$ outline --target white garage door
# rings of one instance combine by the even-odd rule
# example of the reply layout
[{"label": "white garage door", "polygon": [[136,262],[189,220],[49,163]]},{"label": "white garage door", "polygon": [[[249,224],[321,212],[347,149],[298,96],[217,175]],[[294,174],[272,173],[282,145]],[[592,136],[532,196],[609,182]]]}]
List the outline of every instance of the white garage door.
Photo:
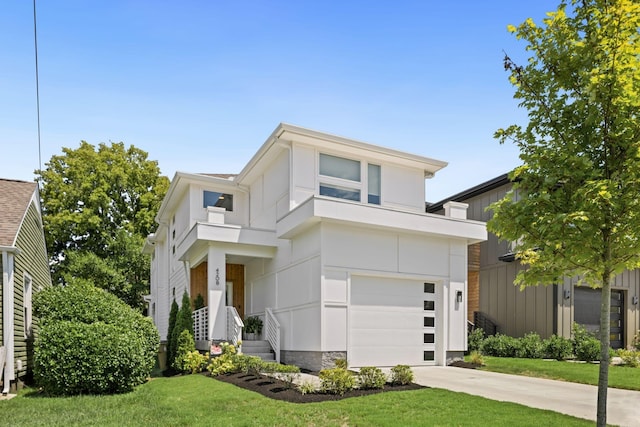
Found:
[{"label": "white garage door", "polygon": [[352,276],[349,316],[349,335],[348,358],[350,367],[375,366],[394,366],[398,364],[416,365],[435,364],[435,284],[406,280]]}]

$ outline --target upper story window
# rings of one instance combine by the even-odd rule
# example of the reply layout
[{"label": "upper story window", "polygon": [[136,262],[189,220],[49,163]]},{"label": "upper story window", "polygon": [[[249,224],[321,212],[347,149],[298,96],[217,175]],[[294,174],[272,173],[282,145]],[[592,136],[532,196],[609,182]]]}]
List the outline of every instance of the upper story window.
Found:
[{"label": "upper story window", "polygon": [[203,207],[219,207],[223,208],[227,211],[233,211],[233,195],[225,193],[204,190],[203,195]]},{"label": "upper story window", "polygon": [[355,201],[363,201],[361,194],[366,191],[367,197],[367,202],[373,204],[380,204],[381,173],[380,172],[380,165],[366,164],[367,168],[363,169],[360,161],[335,156],[321,153],[319,156],[319,172],[320,176],[319,191],[320,195]]}]

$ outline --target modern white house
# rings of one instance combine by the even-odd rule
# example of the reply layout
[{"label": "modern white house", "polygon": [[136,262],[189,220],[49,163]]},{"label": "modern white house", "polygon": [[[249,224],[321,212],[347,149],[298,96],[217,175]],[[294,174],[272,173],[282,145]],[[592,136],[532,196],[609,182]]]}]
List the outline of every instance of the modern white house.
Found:
[{"label": "modern white house", "polygon": [[238,175],[176,174],[157,215],[158,230],[148,238],[143,251],[152,255],[149,312],[165,341],[171,303],[187,292],[194,301],[200,294],[207,306],[194,313],[196,340],[205,345],[212,340],[238,341],[245,316],[260,316],[266,324],[261,335],[270,343],[277,360],[313,370],[332,366],[335,358],[346,358],[349,366],[442,365],[462,355],[467,346],[467,246],[487,239],[485,223],[466,219],[467,204],[455,202],[446,203],[444,215],[425,213],[425,180],[447,165],[442,161],[281,123]]}]

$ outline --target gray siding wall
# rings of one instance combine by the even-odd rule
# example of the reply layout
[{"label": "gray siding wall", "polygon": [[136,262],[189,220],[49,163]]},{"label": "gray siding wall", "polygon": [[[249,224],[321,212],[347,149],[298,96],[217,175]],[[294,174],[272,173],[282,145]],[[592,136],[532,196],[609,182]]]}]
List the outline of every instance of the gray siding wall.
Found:
[{"label": "gray siding wall", "polygon": [[[15,258],[14,289],[14,311],[15,315],[14,332],[15,361],[22,360],[22,369],[15,372],[18,379],[26,374],[27,368],[31,369],[33,362],[33,339],[26,340],[24,336],[24,294],[23,282],[24,274],[28,273],[32,279],[32,296],[44,287],[51,285],[51,279],[46,248],[40,215],[33,202],[29,207],[26,215],[16,240],[16,245],[20,250],[20,254]],[[34,339],[37,333],[37,320],[34,315],[33,319],[34,329]]]}]

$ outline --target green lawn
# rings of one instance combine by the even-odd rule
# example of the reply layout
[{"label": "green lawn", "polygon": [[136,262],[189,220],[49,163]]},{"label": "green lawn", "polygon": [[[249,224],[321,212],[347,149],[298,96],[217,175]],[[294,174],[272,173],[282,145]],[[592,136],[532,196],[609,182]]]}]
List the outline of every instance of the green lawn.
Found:
[{"label": "green lawn", "polygon": [[67,426],[88,425],[111,426],[139,425],[164,426],[348,426],[474,425],[509,426],[553,426],[592,425],[590,422],[548,411],[534,409],[515,404],[492,401],[479,397],[436,389],[383,393],[339,401],[308,404],[292,404],[274,400],[201,375],[169,378],[156,378],[128,394],[112,396],[85,396],[65,398],[40,397],[36,392],[27,392],[9,401],[0,402],[0,418],[3,426]]},{"label": "green lawn", "polygon": [[[586,384],[597,385],[599,364],[589,363],[579,363],[563,361],[533,359],[503,358],[484,356],[485,366],[481,369],[496,372],[568,381]],[[609,366],[609,387],[634,390],[640,390],[640,368],[632,368],[624,366]]]}]

